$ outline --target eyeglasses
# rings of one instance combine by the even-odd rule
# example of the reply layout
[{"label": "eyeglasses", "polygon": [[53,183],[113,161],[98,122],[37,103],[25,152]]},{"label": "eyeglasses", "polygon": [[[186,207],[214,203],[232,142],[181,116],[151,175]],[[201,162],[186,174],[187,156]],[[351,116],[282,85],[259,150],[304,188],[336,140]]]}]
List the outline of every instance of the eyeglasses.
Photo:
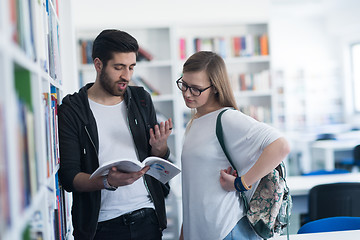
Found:
[{"label": "eyeglasses", "polygon": [[210,85],[210,86],[203,89],[200,89],[195,87],[191,87],[188,85],[183,81],[181,76],[176,82],[176,83],[178,87],[182,92],[186,92],[189,88],[191,94],[194,96],[200,96],[202,92],[206,91],[208,89],[214,85]]}]

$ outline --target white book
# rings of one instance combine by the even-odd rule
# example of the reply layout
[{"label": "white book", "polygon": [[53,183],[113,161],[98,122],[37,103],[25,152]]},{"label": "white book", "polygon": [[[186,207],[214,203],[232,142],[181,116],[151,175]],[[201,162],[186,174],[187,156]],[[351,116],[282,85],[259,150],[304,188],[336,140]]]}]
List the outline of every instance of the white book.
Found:
[{"label": "white book", "polygon": [[107,175],[110,169],[115,166],[119,171],[126,172],[135,172],[139,171],[146,166],[150,166],[150,169],[145,173],[155,178],[161,182],[165,184],[171,179],[180,173],[181,171],[176,165],[167,160],[155,156],[151,156],[146,158],[143,162],[137,160],[129,159],[117,159],[107,162],[100,166],[94,171],[90,177],[90,179],[97,176],[102,176]]}]

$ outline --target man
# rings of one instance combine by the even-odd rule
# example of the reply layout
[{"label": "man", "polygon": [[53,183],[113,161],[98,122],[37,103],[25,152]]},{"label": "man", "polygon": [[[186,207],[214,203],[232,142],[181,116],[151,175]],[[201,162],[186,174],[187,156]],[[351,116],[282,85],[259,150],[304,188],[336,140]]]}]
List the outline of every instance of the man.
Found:
[{"label": "man", "polygon": [[170,153],[167,144],[167,139],[171,132],[172,124],[171,118],[158,125],[154,107],[149,94],[139,87],[127,86],[133,74],[138,50],[138,43],[132,36],[125,32],[117,30],[104,30],[94,39],[92,57],[97,74],[95,82],[85,86],[75,93],[64,98],[58,112],[59,125],[60,161],[59,178],[65,190],[73,193],[72,215],[75,239],[100,239],[104,240],[119,239],[161,239],[162,230],[166,228],[166,218],[164,198],[168,193],[168,189],[157,180],[145,174],[149,167],[145,167],[139,172],[127,173],[121,172],[114,168],[109,171],[108,175],[89,179],[89,176],[102,164],[113,159],[132,158],[142,161],[150,155],[157,156],[167,159]]}]

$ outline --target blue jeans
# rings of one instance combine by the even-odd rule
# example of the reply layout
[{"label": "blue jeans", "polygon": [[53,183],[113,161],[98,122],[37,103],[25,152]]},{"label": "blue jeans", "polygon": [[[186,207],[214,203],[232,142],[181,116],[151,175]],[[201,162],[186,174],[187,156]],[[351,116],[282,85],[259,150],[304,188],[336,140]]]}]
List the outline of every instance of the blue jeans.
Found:
[{"label": "blue jeans", "polygon": [[250,225],[245,215],[244,217],[239,220],[237,224],[231,231],[224,239],[225,240],[257,240],[261,239],[255,232]]},{"label": "blue jeans", "polygon": [[162,240],[162,232],[160,229],[155,211],[151,209],[146,209],[146,212],[139,214],[136,210],[136,218],[132,217],[124,217],[125,215],[119,217],[114,219],[103,222],[99,222],[94,240]]}]

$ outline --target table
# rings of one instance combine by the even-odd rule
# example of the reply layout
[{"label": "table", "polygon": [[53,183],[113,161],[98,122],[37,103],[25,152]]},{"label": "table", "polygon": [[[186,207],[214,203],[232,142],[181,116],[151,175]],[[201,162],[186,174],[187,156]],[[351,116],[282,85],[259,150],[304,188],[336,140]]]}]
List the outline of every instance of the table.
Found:
[{"label": "table", "polygon": [[360,144],[360,131],[344,131],[346,132],[336,133],[336,140],[322,140],[316,141],[317,134],[313,133],[306,133],[294,132],[286,133],[286,137],[291,144],[291,149],[293,154],[297,154],[297,157],[299,162],[300,172],[307,173],[317,169],[313,169],[314,157],[314,152],[322,152],[325,154],[319,159],[324,162],[325,169],[330,171],[335,168],[335,153],[339,151],[351,151],[355,146]]},{"label": "table", "polygon": [[308,213],[308,194],[311,188],[317,185],[341,182],[360,182],[360,173],[348,173],[344,174],[331,174],[323,175],[301,176],[290,176],[285,179],[290,190],[293,201],[293,206],[292,213]]},{"label": "table", "polygon": [[[291,240],[353,240],[360,239],[360,230],[349,230],[351,231],[346,231],[326,232],[321,233],[301,234],[292,234],[289,236]],[[283,236],[276,236],[270,239],[273,240],[286,240],[287,236],[285,235],[281,235]]]},{"label": "table", "polygon": [[325,169],[329,171],[331,171],[335,169],[335,152],[340,151],[351,151],[353,150],[355,146],[360,144],[360,139],[351,139],[347,140],[326,140],[316,141],[311,145],[312,150],[323,150],[325,154],[324,161],[325,159]]}]

